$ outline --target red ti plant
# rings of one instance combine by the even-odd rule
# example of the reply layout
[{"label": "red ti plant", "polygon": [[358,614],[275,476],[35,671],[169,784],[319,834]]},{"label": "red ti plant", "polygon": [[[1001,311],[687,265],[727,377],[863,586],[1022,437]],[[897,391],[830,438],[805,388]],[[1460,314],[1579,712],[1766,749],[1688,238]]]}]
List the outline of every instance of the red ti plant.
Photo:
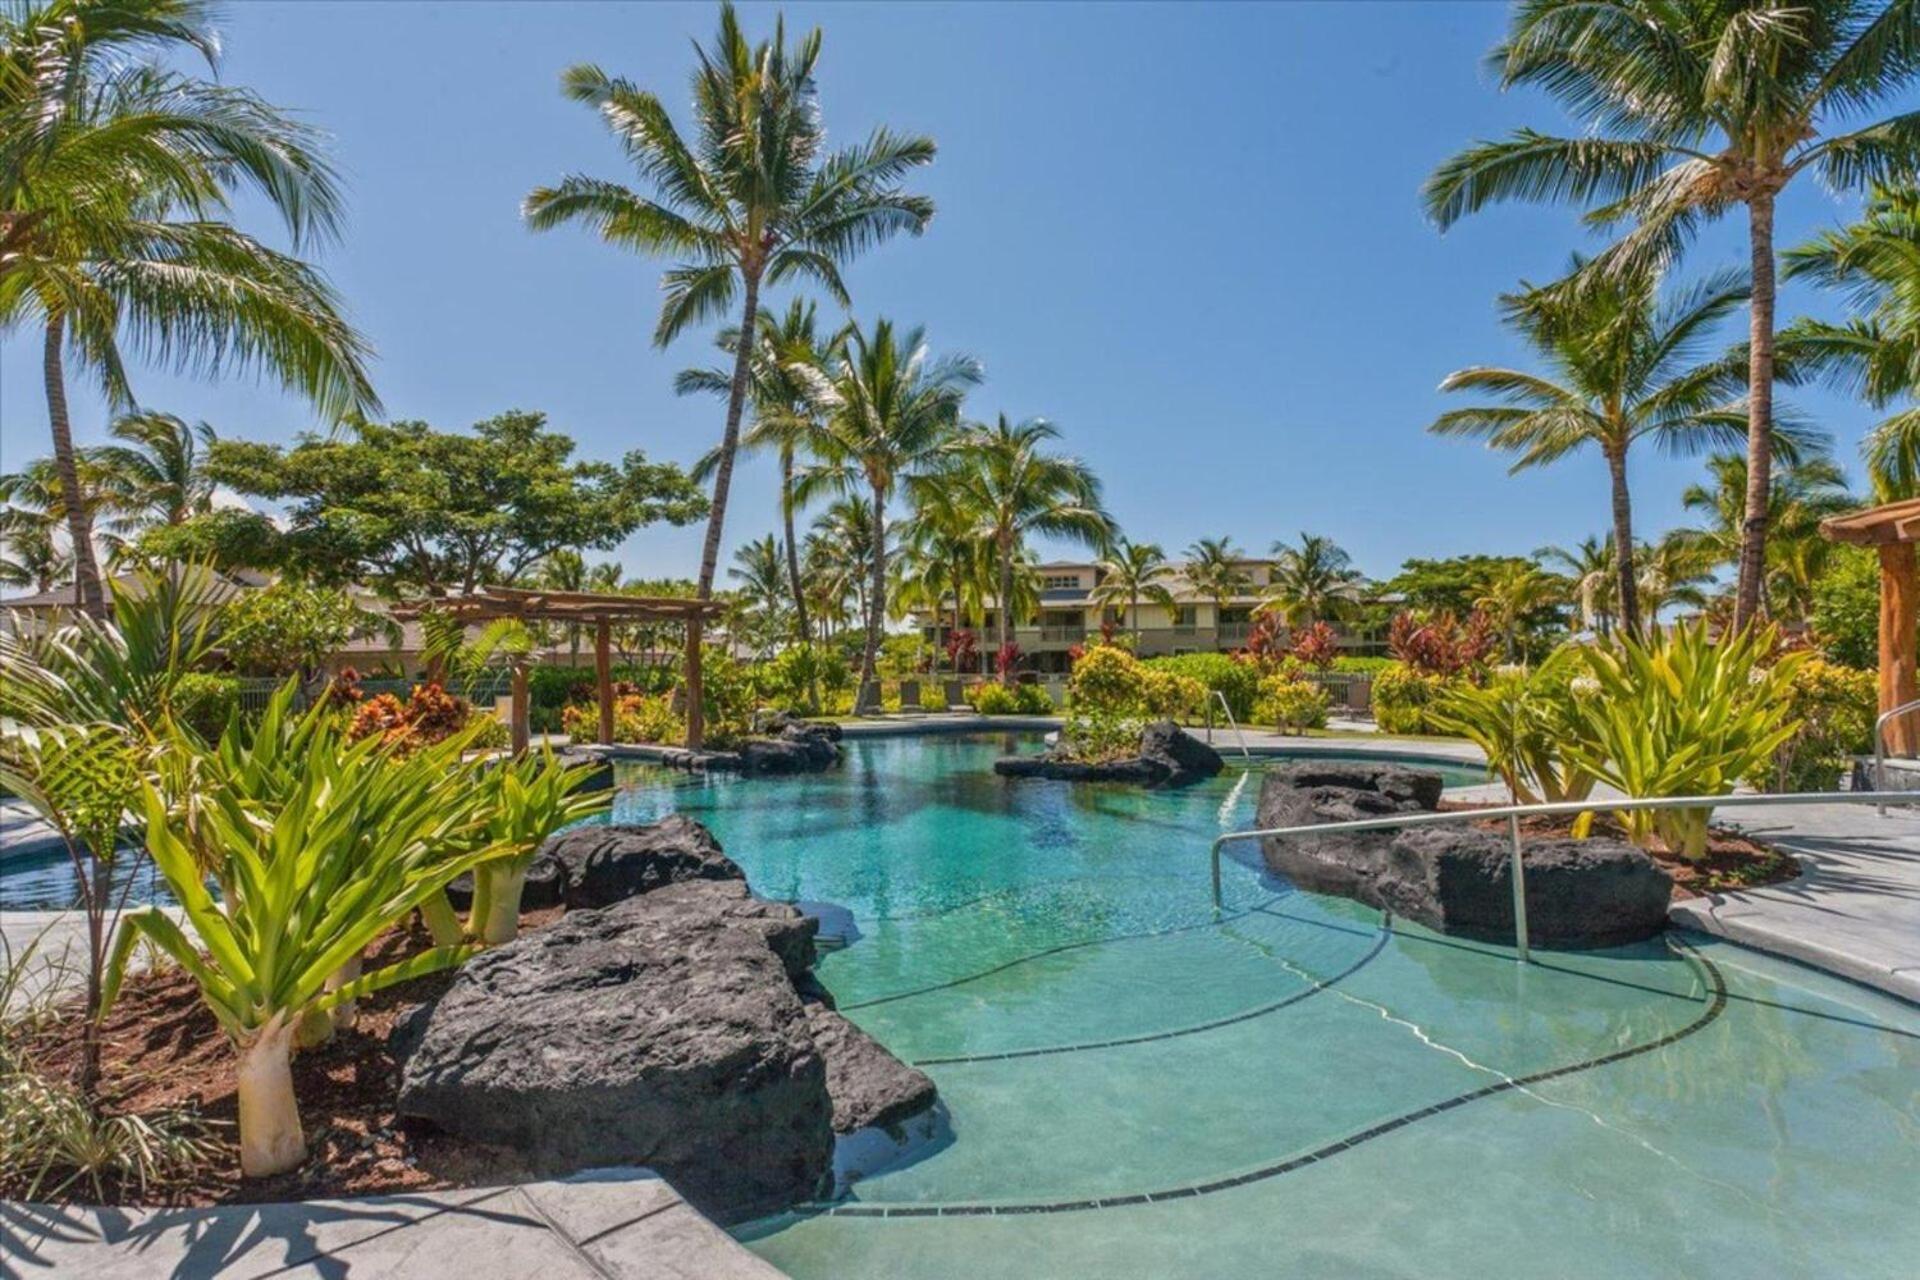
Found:
[{"label": "red ti plant", "polygon": [[1258,613],[1249,629],[1245,652],[1256,664],[1264,668],[1276,663],[1286,653],[1284,620],[1276,613]]},{"label": "red ti plant", "polygon": [[1388,645],[1392,655],[1417,672],[1443,676],[1454,676],[1481,666],[1498,644],[1497,629],[1483,612],[1475,610],[1463,625],[1452,611],[1442,610],[1424,621],[1407,612],[1396,614],[1389,626]]},{"label": "red ti plant", "polygon": [[1010,640],[1001,645],[995,655],[995,671],[1003,682],[1010,680],[1020,661],[1022,654],[1018,643]]},{"label": "red ti plant", "polygon": [[977,638],[973,630],[962,628],[950,631],[946,638],[944,648],[951,669],[957,672],[964,670],[973,671],[976,667]]},{"label": "red ti plant", "polygon": [[1289,655],[1301,663],[1324,671],[1331,668],[1339,652],[1338,641],[1332,628],[1324,621],[1315,621],[1296,635]]}]

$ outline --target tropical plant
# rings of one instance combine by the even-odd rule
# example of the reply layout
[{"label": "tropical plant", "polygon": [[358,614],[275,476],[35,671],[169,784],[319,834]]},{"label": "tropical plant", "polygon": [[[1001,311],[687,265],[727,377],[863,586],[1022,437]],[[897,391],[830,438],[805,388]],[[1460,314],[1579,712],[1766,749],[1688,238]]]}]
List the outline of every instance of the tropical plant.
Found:
[{"label": "tropical plant", "polygon": [[1186,552],[1187,560],[1182,570],[1189,586],[1213,604],[1217,635],[1219,618],[1228,600],[1251,591],[1254,585],[1251,576],[1241,567],[1243,555],[1229,537],[1202,538],[1190,545]]},{"label": "tropical plant", "polygon": [[1492,621],[1484,612],[1477,609],[1463,622],[1450,611],[1442,610],[1423,619],[1408,611],[1398,612],[1390,621],[1387,644],[1392,655],[1409,669],[1418,673],[1452,677],[1475,671],[1482,667],[1492,652],[1497,639]]},{"label": "tropical plant", "polygon": [[[1773,657],[1779,636],[1772,627],[1753,628],[1716,639],[1704,618],[1696,623],[1652,630],[1643,638],[1623,633],[1577,651],[1586,669],[1578,680],[1592,680],[1598,688],[1577,699],[1574,731],[1562,745],[1566,758],[1604,784],[1633,799],[1726,794],[1742,779],[1765,770],[1797,729],[1790,694],[1794,675],[1806,655],[1794,653]],[[1616,816],[1636,844],[1660,846],[1690,861],[1705,856],[1711,805],[1676,809],[1617,811]]]},{"label": "tropical plant", "polygon": [[958,504],[975,518],[979,536],[992,547],[997,571],[997,617],[1002,645],[1014,639],[1014,579],[1017,554],[1030,535],[1038,534],[1101,549],[1113,533],[1113,522],[1101,506],[1099,481],[1081,460],[1048,451],[1047,444],[1059,438],[1058,430],[1040,418],[1014,425],[1002,414],[993,425],[973,424],[946,441],[935,469],[916,480],[916,486],[935,487],[953,494]]},{"label": "tropical plant", "polygon": [[1371,698],[1374,720],[1379,731],[1388,734],[1424,734],[1444,731],[1433,716],[1431,708],[1456,684],[1465,683],[1457,678],[1419,669],[1403,663],[1397,663],[1373,674],[1371,684]]},{"label": "tropical plant", "polygon": [[[839,269],[860,253],[901,231],[919,234],[934,214],[931,200],[902,191],[900,180],[935,157],[933,141],[877,128],[866,142],[827,155],[814,75],[822,40],[818,28],[790,47],[779,19],[771,42],[749,44],[731,4],[722,4],[717,37],[710,49],[698,49],[693,85],[697,135],[690,146],[657,96],[588,64],[575,65],[562,76],[563,94],[597,112],[653,192],[648,196],[609,181],[574,174],[529,194],[524,204],[525,221],[536,231],[579,222],[614,246],[681,260],[666,273],[654,344],[663,348],[688,326],[724,313],[741,297],[739,333],[757,333],[760,288],[810,278],[843,307],[851,305]],[[697,592],[705,600],[712,592],[753,351],[751,342],[737,344]]]},{"label": "tropical plant", "polygon": [[[1578,659],[1565,649],[1535,671],[1513,666],[1495,670],[1482,686],[1458,681],[1448,684],[1424,715],[1435,728],[1467,738],[1483,750],[1490,774],[1503,780],[1516,803],[1575,802],[1588,798],[1595,780],[1589,771],[1568,757],[1563,748],[1579,721],[1576,699],[1593,696],[1591,688],[1574,686]],[[1591,815],[1582,815],[1574,832],[1584,837]]]},{"label": "tropical plant", "polygon": [[786,631],[790,584],[785,573],[786,548],[769,533],[760,540],[748,542],[736,550],[729,577],[739,583],[739,597],[732,618],[743,638],[750,638],[760,656],[765,656]]},{"label": "tropical plant", "polygon": [[1339,656],[1338,640],[1332,628],[1326,622],[1316,621],[1298,631],[1286,655],[1301,665],[1324,671],[1333,667]]},{"label": "tropical plant", "polygon": [[[501,853],[474,834],[489,794],[462,760],[460,738],[397,759],[375,738],[352,743],[324,705],[295,716],[291,682],[272,698],[256,732],[244,737],[236,725],[211,749],[177,730],[169,733],[160,781],[142,781],[140,805],[149,852],[185,918],[186,929],[158,906],[128,911],[116,938],[102,1004],[110,1008],[135,945],[144,938],[187,972],[235,1049],[241,1170],[245,1177],[267,1176],[299,1166],[306,1152],[289,1064],[301,1024],[385,987],[457,964],[470,953],[466,947],[436,947],[349,980],[340,980],[377,936],[442,890],[450,880]],[[205,883],[210,870],[222,887],[217,901]]]},{"label": "tropical plant", "polygon": [[[1901,400],[1920,401],[1920,189],[1878,187],[1859,220],[1785,254],[1787,278],[1806,278],[1844,292],[1858,314],[1841,326],[1803,318],[1781,333],[1780,346],[1786,366],[1807,365],[1879,409]],[[1920,405],[1911,405],[1873,427],[1861,445],[1877,503],[1920,496]]]},{"label": "tropical plant", "polygon": [[1815,585],[1809,618],[1814,634],[1828,660],[1846,667],[1875,669],[1879,661],[1880,567],[1874,549],[1840,544]]},{"label": "tropical plant", "polygon": [[1254,663],[1240,661],[1223,653],[1194,653],[1146,659],[1148,667],[1199,681],[1205,690],[1204,699],[1210,699],[1217,693],[1224,698],[1233,716],[1243,723],[1253,719],[1261,671]]},{"label": "tropical plant", "polygon": [[595,766],[565,766],[547,748],[538,751],[495,761],[479,775],[480,788],[485,794],[480,807],[479,837],[497,853],[476,867],[467,932],[489,946],[515,939],[526,875],[547,837],[564,827],[606,811],[612,799],[607,791],[584,792],[577,790]]},{"label": "tropical plant", "polygon": [[1878,706],[1877,676],[1873,670],[1845,667],[1816,657],[1807,659],[1793,672],[1788,688],[1789,714],[1799,727],[1778,749],[1768,767],[1744,780],[1756,789],[1789,792],[1836,790],[1851,767],[1855,755],[1869,750]]},{"label": "tropical plant", "polygon": [[1537,559],[1564,570],[1578,604],[1582,630],[1595,633],[1611,630],[1613,612],[1612,603],[1618,582],[1617,566],[1612,535],[1603,538],[1589,536],[1574,547],[1546,546],[1534,552]]},{"label": "tropical plant", "polygon": [[309,265],[244,234],[226,221],[231,199],[244,186],[281,216],[297,250],[336,231],[340,205],[331,170],[316,148],[316,135],[245,90],[199,80],[166,65],[173,53],[199,54],[213,67],[217,52],[209,5],[196,0],[45,0],[12,7],[0,19],[0,244],[0,331],[32,325],[43,333],[43,380],[81,610],[102,618],[107,611],[79,482],[66,394],[66,363],[70,357],[98,378],[111,403],[133,403],[120,345],[126,338],[163,362],[212,374],[258,367],[332,416],[377,404],[363,365],[369,349],[341,316],[336,295]]},{"label": "tropical plant", "polygon": [[391,621],[360,606],[344,589],[309,586],[289,579],[281,579],[257,590],[239,593],[222,608],[222,644],[230,661],[244,674],[255,676],[298,676],[304,689],[311,693],[324,674],[325,664],[352,640],[391,630]]},{"label": "tropical plant", "polygon": [[1067,718],[1061,736],[1075,759],[1101,761],[1137,753],[1146,705],[1146,679],[1143,667],[1131,654],[1117,646],[1101,644],[1088,648],[1073,664],[1067,687]]},{"label": "tropical plant", "polygon": [[1913,181],[1920,172],[1920,110],[1862,123],[1879,104],[1897,100],[1920,72],[1914,0],[1835,0],[1791,5],[1772,0],[1525,0],[1515,8],[1506,38],[1491,55],[1503,87],[1540,88],[1560,100],[1584,127],[1577,136],[1553,137],[1525,128],[1500,141],[1478,143],[1442,164],[1423,189],[1428,212],[1443,227],[1489,204],[1512,199],[1596,205],[1588,220],[1605,225],[1631,222],[1629,233],[1595,260],[1588,276],[1602,281],[1643,275],[1676,257],[1704,222],[1745,207],[1753,282],[1747,361],[1749,491],[1733,625],[1742,629],[1759,611],[1775,431],[1773,404],[1775,313],[1774,221],[1778,196],[1796,177],[1811,172],[1831,191]]},{"label": "tropical plant", "polygon": [[109,433],[120,443],[102,447],[97,454],[119,481],[118,505],[134,528],[147,524],[176,525],[212,511],[215,485],[205,468],[206,451],[217,438],[212,427],[203,422],[191,426],[174,415],[138,410],[114,420]]},{"label": "tropical plant", "polygon": [[1317,682],[1303,678],[1291,671],[1281,671],[1261,678],[1257,711],[1261,719],[1274,724],[1281,733],[1303,734],[1307,729],[1326,727],[1331,698],[1327,690]]},{"label": "tropical plant", "polygon": [[[1745,414],[1727,396],[1738,383],[1739,369],[1723,357],[1701,358],[1720,321],[1749,297],[1748,281],[1740,273],[1722,272],[1677,292],[1662,305],[1654,275],[1610,276],[1584,291],[1570,291],[1563,286],[1529,287],[1502,297],[1504,321],[1531,345],[1548,368],[1544,374],[1482,365],[1456,371],[1441,382],[1442,391],[1486,392],[1495,403],[1447,411],[1432,423],[1434,433],[1483,437],[1492,448],[1518,454],[1512,472],[1551,463],[1589,446],[1601,453],[1609,474],[1616,576],[1615,591],[1621,624],[1631,631],[1640,626],[1628,466],[1631,450],[1646,439],[1670,453],[1690,454],[1739,443],[1745,437]],[[1792,451],[1806,433],[1774,427]]]},{"label": "tropical plant", "polygon": [[1129,627],[1137,643],[1140,631],[1139,608],[1143,599],[1169,609],[1174,606],[1174,597],[1166,584],[1175,573],[1159,544],[1133,542],[1117,536],[1096,567],[1096,584],[1091,593],[1091,600],[1108,607],[1126,606]]},{"label": "tropical plant", "polygon": [[1341,618],[1357,602],[1364,585],[1364,576],[1351,566],[1351,556],[1329,537],[1302,532],[1297,546],[1276,540],[1272,549],[1276,558],[1265,608],[1278,612],[1290,625],[1304,625]]},{"label": "tropical plant", "polygon": [[1637,560],[1639,566],[1636,583],[1648,622],[1658,624],[1663,611],[1677,605],[1699,610],[1709,605],[1707,588],[1711,581],[1712,560],[1685,530],[1670,531],[1653,544],[1641,546]]},{"label": "tropical plant", "polygon": [[888,553],[886,507],[906,478],[936,463],[956,424],[964,394],[983,377],[978,362],[961,354],[930,361],[923,328],[897,332],[890,320],[879,319],[867,334],[853,328],[831,381],[817,388],[826,419],[809,431],[808,446],[816,461],[803,471],[795,489],[802,502],[825,489],[864,496],[870,501],[871,536],[866,548],[868,579],[865,591],[866,635],[858,686],[866,689],[875,677],[874,664],[885,622]]},{"label": "tropical plant", "polygon": [[1490,583],[1486,591],[1474,604],[1487,618],[1500,637],[1509,661],[1521,661],[1526,657],[1523,639],[1524,625],[1529,617],[1559,605],[1564,598],[1564,584],[1562,580],[1530,566],[1513,565],[1506,568]]}]

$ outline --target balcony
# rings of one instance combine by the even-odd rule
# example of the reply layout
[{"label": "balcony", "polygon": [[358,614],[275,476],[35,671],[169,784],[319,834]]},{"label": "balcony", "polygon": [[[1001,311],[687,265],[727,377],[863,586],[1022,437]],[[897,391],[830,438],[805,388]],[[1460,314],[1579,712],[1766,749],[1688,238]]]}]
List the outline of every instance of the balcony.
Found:
[{"label": "balcony", "polygon": [[1084,625],[1074,624],[1070,625],[1045,625],[1033,630],[1037,630],[1040,646],[1060,646],[1084,643],[1088,633]]}]

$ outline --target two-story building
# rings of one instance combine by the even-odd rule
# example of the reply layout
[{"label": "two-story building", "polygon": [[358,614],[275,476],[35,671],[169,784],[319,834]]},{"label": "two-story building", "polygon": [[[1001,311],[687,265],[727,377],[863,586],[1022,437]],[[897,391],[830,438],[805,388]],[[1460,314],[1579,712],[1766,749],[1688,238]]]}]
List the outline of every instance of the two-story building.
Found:
[{"label": "two-story building", "polygon": [[[1178,563],[1161,582],[1174,601],[1170,605],[1142,598],[1136,619],[1128,601],[1099,599],[1094,595],[1102,576],[1096,563],[1053,561],[1036,567],[1038,606],[1029,616],[1017,619],[1014,634],[1026,668],[1043,672],[1065,672],[1070,648],[1100,635],[1104,626],[1137,637],[1136,651],[1142,656],[1234,650],[1246,645],[1255,610],[1270,591],[1274,560],[1250,559],[1235,562],[1248,581],[1235,595],[1220,601],[1194,587]],[[990,663],[999,633],[997,602],[989,601],[982,624],[975,628],[982,665]],[[913,618],[924,639],[942,647],[951,628],[951,615],[920,611]]]}]

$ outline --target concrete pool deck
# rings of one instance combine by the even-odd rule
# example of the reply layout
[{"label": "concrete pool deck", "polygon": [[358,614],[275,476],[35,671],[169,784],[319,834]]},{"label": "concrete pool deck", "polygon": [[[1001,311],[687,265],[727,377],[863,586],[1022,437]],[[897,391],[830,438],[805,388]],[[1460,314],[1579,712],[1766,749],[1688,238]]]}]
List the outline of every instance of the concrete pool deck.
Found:
[{"label": "concrete pool deck", "polygon": [[92,1209],[0,1202],[0,1277],[85,1276],[100,1280],[249,1280],[288,1278],[379,1280],[426,1276],[489,1280],[781,1280],[785,1274],[754,1255],[679,1197],[661,1177],[646,1169],[593,1170],[562,1180],[501,1187],[292,1203],[170,1209]]}]

